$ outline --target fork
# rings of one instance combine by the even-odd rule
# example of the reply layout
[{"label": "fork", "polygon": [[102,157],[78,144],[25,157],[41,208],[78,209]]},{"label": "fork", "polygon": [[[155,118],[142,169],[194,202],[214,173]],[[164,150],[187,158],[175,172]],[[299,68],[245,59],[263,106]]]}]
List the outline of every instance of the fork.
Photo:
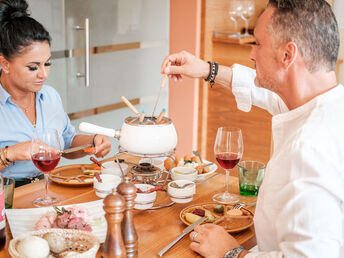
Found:
[{"label": "fork", "polygon": [[240,209],[245,206],[248,207],[256,205],[256,202],[251,203],[246,205],[245,203],[238,203],[231,207],[231,209]]},{"label": "fork", "polygon": [[238,203],[236,204],[230,208],[230,210],[239,209],[239,210],[246,205],[244,204],[246,203]]}]

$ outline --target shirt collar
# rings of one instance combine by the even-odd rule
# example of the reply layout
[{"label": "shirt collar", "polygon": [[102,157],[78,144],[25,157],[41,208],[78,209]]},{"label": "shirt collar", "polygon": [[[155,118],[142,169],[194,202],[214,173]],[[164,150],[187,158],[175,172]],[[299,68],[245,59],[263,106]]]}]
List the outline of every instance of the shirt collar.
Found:
[{"label": "shirt collar", "polygon": [[[1,82],[0,85],[0,104],[4,105],[9,99],[11,95],[3,88]],[[44,100],[45,88],[43,87],[40,91],[36,92],[36,97],[39,99]]]},{"label": "shirt collar", "polygon": [[2,105],[6,103],[6,102],[10,97],[9,93],[2,87],[1,82],[0,84],[0,104],[2,104]]}]

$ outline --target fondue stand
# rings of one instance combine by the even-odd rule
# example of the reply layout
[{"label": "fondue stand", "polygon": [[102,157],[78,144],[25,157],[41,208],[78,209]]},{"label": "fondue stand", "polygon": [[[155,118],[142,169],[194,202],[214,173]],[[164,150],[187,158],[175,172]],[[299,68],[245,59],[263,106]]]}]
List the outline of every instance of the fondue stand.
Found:
[{"label": "fondue stand", "polygon": [[[153,165],[153,162],[145,166],[144,163],[138,164],[138,166],[134,166],[128,170],[132,176],[132,181],[139,183],[149,184],[156,185],[165,185],[169,177],[171,170],[174,165],[176,161],[174,155],[176,148],[169,152],[158,154],[142,154],[130,152],[119,146],[118,151],[115,155],[116,160],[121,170],[123,179],[125,175],[120,165],[118,157],[123,154],[128,154],[132,156],[151,159],[158,158],[168,158],[172,159],[172,167],[168,170],[162,169],[158,167]],[[164,180],[162,177],[163,174],[167,174]]]}]

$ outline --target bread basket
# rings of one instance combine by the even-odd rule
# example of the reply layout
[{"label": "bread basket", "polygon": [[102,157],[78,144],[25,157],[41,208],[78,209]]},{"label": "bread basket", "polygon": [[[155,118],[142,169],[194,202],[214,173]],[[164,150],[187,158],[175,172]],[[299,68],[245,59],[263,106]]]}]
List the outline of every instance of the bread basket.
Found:
[{"label": "bread basket", "polygon": [[8,250],[11,256],[15,258],[25,258],[25,256],[19,254],[16,248],[20,240],[29,235],[37,236],[42,237],[45,233],[52,232],[56,234],[65,238],[68,247],[67,251],[71,251],[78,252],[80,255],[73,255],[74,258],[92,258],[96,257],[97,252],[99,248],[99,242],[98,238],[91,233],[86,231],[77,230],[71,229],[66,229],[52,228],[50,229],[44,229],[36,231],[33,231],[29,233],[21,235],[15,238],[10,241]]}]

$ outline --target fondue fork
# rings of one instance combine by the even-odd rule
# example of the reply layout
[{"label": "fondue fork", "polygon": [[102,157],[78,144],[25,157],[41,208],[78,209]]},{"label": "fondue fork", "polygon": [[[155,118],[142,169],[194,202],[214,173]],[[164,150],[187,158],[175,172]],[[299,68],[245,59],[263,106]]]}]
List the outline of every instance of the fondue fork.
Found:
[{"label": "fondue fork", "polygon": [[[143,122],[145,117],[145,113],[144,110],[143,110],[139,117],[139,122],[142,123]],[[133,121],[132,120],[132,122],[133,122]]]},{"label": "fondue fork", "polygon": [[122,101],[137,115],[139,115],[139,111],[130,103],[130,101],[123,96],[121,96]]},{"label": "fondue fork", "polygon": [[122,96],[120,97],[125,104],[135,113],[137,117],[133,119],[130,121],[131,123],[135,121],[140,115],[139,111],[134,107],[126,97]]},{"label": "fondue fork", "polygon": [[156,123],[159,123],[162,119],[166,111],[166,110],[164,107],[163,109],[159,115],[158,116],[156,120]]},{"label": "fondue fork", "polygon": [[[166,75],[168,74],[164,74],[161,81],[159,90],[158,94],[154,107],[152,114],[152,121],[154,116],[154,115],[158,102],[160,97],[161,91],[164,86],[168,76]],[[171,62],[168,62],[167,67],[171,65]]]}]

